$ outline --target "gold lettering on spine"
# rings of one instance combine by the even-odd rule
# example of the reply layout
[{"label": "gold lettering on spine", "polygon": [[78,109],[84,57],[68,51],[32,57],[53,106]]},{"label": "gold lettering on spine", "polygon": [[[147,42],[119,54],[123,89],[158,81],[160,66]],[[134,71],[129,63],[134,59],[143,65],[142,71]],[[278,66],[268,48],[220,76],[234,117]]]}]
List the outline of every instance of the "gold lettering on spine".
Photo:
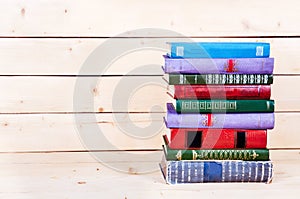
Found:
[{"label": "gold lettering on spine", "polygon": [[224,151],[224,159],[228,159],[228,152],[226,151]]},{"label": "gold lettering on spine", "polygon": [[225,151],[221,150],[219,152],[219,157],[221,161],[223,158],[223,152]]},{"label": "gold lettering on spine", "polygon": [[239,156],[238,154],[240,160],[241,159],[243,158],[243,153],[240,151],[238,152]]},{"label": "gold lettering on spine", "polygon": [[179,150],[176,155],[177,160],[181,160],[182,158],[182,152],[183,151]]},{"label": "gold lettering on spine", "polygon": [[247,160],[251,158],[249,157],[248,159],[248,155],[250,155],[249,151],[245,150],[244,153],[244,159]]},{"label": "gold lettering on spine", "polygon": [[[252,159],[255,160],[259,155],[259,153],[258,155],[254,149],[252,152],[253,154],[249,156],[252,156]],[[251,153],[250,151],[249,153]],[[250,159],[250,158],[249,157],[249,159]]]},{"label": "gold lettering on spine", "polygon": [[198,156],[197,152],[194,150],[192,150],[193,160],[197,160]]},{"label": "gold lettering on spine", "polygon": [[237,151],[234,151],[234,158],[235,160],[239,157],[236,156],[238,155]]},{"label": "gold lettering on spine", "polygon": [[211,150],[209,154],[209,159],[213,159],[214,154],[213,153]]},{"label": "gold lettering on spine", "polygon": [[184,75],[181,74],[179,77],[179,82],[180,84],[184,84],[185,83],[184,78],[185,80]]}]

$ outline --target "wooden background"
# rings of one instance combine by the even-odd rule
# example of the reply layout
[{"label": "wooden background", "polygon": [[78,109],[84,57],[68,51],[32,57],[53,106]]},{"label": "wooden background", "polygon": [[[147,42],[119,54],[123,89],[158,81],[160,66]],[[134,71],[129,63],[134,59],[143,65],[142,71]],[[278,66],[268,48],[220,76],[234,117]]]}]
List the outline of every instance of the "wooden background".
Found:
[{"label": "wooden background", "polygon": [[[285,190],[285,197],[292,198],[300,192],[294,188],[300,185],[299,165],[300,133],[300,91],[298,87],[300,80],[300,2],[295,0],[287,0],[280,3],[269,0],[265,1],[218,0],[204,1],[189,0],[185,1],[169,0],[161,1],[113,0],[109,1],[95,0],[45,0],[37,1],[5,0],[0,2],[0,154],[1,198],[76,198],[90,197],[111,198],[157,198],[194,197],[201,194],[208,197],[239,197],[244,188],[250,193],[244,197],[253,197],[268,193],[265,197],[272,198],[279,196],[278,190]],[[113,63],[105,74],[92,73],[79,74],[81,67],[90,54],[101,44],[124,32],[121,40],[136,40],[142,44],[148,41],[168,40],[172,35],[158,35],[153,30],[141,35],[132,30],[141,28],[165,29],[177,32],[196,41],[263,41],[271,43],[271,56],[275,58],[274,84],[272,86],[272,98],[276,103],[276,126],[269,134],[268,147],[272,149],[271,154],[277,166],[275,181],[272,185],[223,185],[171,186],[165,185],[159,171],[146,175],[138,175],[144,163],[158,164],[157,160],[136,160],[127,159],[127,164],[120,157],[126,157],[126,150],[135,150],[136,153],[151,150],[159,155],[162,141],[161,137],[167,130],[163,126],[162,118],[165,114],[165,103],[173,100],[165,93],[170,89],[164,81],[162,72],[160,68],[127,76],[130,71],[144,64],[163,64],[162,52],[155,50],[137,51],[122,57]],[[75,111],[78,115],[95,115],[97,124],[117,151],[113,152],[110,148],[99,147],[97,153],[111,153],[111,161],[115,164],[124,164],[125,172],[118,172],[103,165],[91,157],[76,128],[73,105],[75,84],[78,79],[89,81],[96,76],[99,80],[96,85],[87,85],[88,92],[94,102],[92,109],[88,104]],[[126,105],[113,106],[113,99],[117,86],[124,80],[131,82],[158,83],[142,86],[135,90],[128,90],[131,94]],[[163,127],[149,138],[141,139],[129,136],[121,127],[132,123],[141,128],[147,127],[151,123]],[[96,123],[81,123],[77,125],[92,126]],[[157,112],[154,106],[162,107]],[[122,118],[117,123],[116,117]]]}]

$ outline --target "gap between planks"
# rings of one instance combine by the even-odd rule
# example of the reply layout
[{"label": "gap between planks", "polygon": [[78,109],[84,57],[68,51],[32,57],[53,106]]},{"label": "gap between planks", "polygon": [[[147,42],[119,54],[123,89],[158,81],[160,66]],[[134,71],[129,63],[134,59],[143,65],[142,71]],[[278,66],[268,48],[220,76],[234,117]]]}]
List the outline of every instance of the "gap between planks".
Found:
[{"label": "gap between planks", "polygon": [[[0,154],[39,154],[58,153],[95,153],[93,152],[99,153],[103,152],[104,153],[110,152],[111,153],[130,152],[153,152],[164,151],[161,149],[126,149],[128,150],[122,149],[124,150],[64,150],[56,151],[58,150],[50,151],[52,150],[38,151],[14,151],[0,152]],[[268,149],[272,152],[273,151],[281,151],[279,152],[288,151],[300,151],[300,148],[273,148],[269,147]]]}]

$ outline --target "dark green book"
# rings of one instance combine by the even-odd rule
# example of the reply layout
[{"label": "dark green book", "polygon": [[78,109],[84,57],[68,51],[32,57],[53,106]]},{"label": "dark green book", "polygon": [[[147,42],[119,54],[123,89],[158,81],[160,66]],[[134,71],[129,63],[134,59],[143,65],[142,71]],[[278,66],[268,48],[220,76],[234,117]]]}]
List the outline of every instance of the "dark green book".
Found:
[{"label": "dark green book", "polygon": [[269,150],[267,149],[221,149],[199,150],[181,150],[171,149],[167,146],[164,146],[165,154],[168,161],[176,160],[174,161],[187,160],[233,160],[254,161],[265,161],[269,160]]},{"label": "dark green book", "polygon": [[169,84],[171,85],[184,84],[224,84],[235,85],[239,84],[244,85],[268,85],[273,83],[273,75],[261,74],[200,74],[169,74]]},{"label": "dark green book", "polygon": [[241,113],[245,113],[268,112],[274,112],[274,100],[181,100],[177,99],[176,102],[176,112],[181,113],[232,113],[236,112]]},{"label": "dark green book", "polygon": [[165,156],[168,161],[194,160],[232,160],[255,161],[268,161],[269,159],[269,149],[215,149],[199,150],[185,149],[187,150],[170,149],[168,145],[169,145],[169,142],[166,136],[164,134],[163,138],[165,145],[163,145],[163,148]]}]

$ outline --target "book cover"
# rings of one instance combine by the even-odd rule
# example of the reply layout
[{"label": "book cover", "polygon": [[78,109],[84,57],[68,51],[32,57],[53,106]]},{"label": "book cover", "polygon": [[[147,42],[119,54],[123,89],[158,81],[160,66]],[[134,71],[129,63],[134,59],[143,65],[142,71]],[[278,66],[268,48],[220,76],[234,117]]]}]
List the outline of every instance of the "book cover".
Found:
[{"label": "book cover", "polygon": [[192,84],[190,85],[197,84],[215,84],[222,85],[226,84],[239,85],[269,85],[273,83],[273,75],[261,74],[207,74],[202,75],[198,74],[169,74],[169,84],[171,85],[175,85],[180,84],[185,85]]},{"label": "book cover", "polygon": [[170,149],[231,149],[235,148],[254,149],[262,149],[266,148],[267,144],[267,130],[260,130],[238,129],[226,129],[194,128],[178,128],[174,129],[170,129],[170,143],[168,137],[163,137],[168,140],[166,141]]},{"label": "book cover", "polygon": [[170,57],[175,58],[256,58],[269,57],[270,53],[270,44],[262,42],[171,42],[167,44],[171,45],[170,46]]},{"label": "book cover", "polygon": [[179,113],[253,113],[270,112],[274,112],[274,100],[193,100],[177,99],[176,102],[176,111]]},{"label": "book cover", "polygon": [[221,74],[272,74],[274,67],[274,58],[235,58],[237,59],[229,58],[225,59],[209,58],[201,58],[196,59],[188,58],[184,59],[172,58],[166,55],[164,56],[165,62],[164,69],[165,73],[171,73],[200,74],[212,74],[216,73]]},{"label": "book cover", "polygon": [[270,99],[271,93],[271,85],[174,85],[174,98],[177,99],[250,99]]},{"label": "book cover", "polygon": [[274,129],[274,113],[229,113],[207,114],[192,113],[188,114],[181,114],[177,113],[172,103],[167,103],[167,115],[165,119],[166,125],[169,128],[221,128],[244,129],[255,129],[259,130],[260,129],[264,130],[265,129]]},{"label": "book cover", "polygon": [[273,163],[270,161],[256,161],[224,160],[220,161],[216,160],[207,160],[203,161],[199,160],[179,161],[169,161],[163,156],[160,166],[163,176],[166,181],[166,183],[171,184],[198,183],[223,182],[259,182],[270,183],[273,178]]},{"label": "book cover", "polygon": [[167,160],[175,160],[179,161],[184,160],[233,160],[254,161],[265,161],[269,160],[269,150],[267,149],[173,149],[169,148],[166,136],[164,134],[164,140],[165,144],[163,149]]}]

